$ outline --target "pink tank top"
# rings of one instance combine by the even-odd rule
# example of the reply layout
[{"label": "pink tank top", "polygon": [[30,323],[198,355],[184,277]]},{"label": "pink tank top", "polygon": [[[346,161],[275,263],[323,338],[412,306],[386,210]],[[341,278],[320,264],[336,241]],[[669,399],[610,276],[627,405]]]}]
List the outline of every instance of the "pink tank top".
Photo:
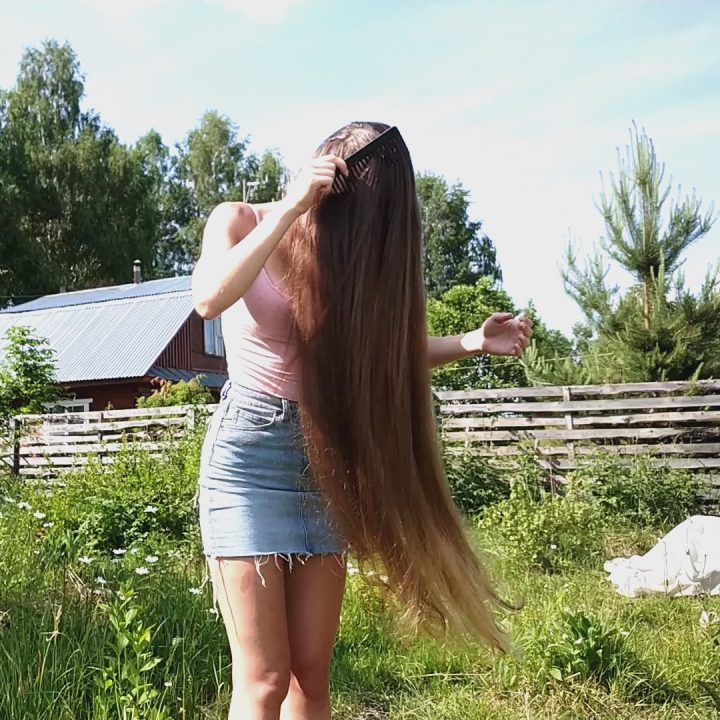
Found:
[{"label": "pink tank top", "polygon": [[241,299],[222,313],[221,322],[227,360],[229,378],[240,385],[275,396],[298,401],[297,345],[295,341],[287,296],[274,284],[264,267]]}]

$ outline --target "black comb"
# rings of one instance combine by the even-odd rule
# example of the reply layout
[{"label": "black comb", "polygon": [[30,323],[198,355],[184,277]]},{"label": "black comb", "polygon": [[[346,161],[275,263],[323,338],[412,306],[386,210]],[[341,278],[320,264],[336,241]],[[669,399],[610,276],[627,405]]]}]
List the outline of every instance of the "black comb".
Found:
[{"label": "black comb", "polygon": [[399,160],[402,156],[407,154],[407,148],[397,127],[393,126],[379,135],[371,141],[345,159],[348,171],[347,176],[337,171],[331,189],[332,194],[341,194],[352,190],[358,182],[362,181],[371,186],[375,184],[377,178],[371,173],[367,172],[373,160],[379,158],[386,162]]}]

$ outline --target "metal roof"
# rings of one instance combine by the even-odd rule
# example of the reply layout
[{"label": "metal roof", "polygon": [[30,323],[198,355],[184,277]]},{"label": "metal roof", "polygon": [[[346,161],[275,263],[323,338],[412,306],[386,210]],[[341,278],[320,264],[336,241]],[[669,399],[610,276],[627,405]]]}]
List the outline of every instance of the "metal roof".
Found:
[{"label": "metal roof", "polygon": [[47,339],[51,348],[56,351],[56,376],[59,383],[144,376],[193,311],[189,278],[174,279],[49,296],[0,313],[0,361],[3,357],[4,334],[11,326],[22,325],[31,327],[34,333]]},{"label": "metal roof", "polygon": [[39,310],[73,306],[122,299],[128,299],[166,294],[166,293],[187,292],[191,291],[191,276],[178,277],[147,281],[135,284],[129,284],[84,290],[44,296],[32,301],[1,310],[0,315],[7,313],[21,313]]}]

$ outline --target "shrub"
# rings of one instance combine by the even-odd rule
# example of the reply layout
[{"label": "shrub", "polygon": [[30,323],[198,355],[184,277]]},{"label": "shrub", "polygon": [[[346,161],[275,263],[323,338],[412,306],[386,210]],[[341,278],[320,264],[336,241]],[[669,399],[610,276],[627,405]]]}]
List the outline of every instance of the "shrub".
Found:
[{"label": "shrub", "polygon": [[587,466],[577,470],[571,475],[571,479],[592,493],[608,516],[634,525],[649,526],[674,526],[695,512],[698,503],[699,481],[697,476],[685,470],[652,466],[652,456],[638,456],[629,463],[619,457],[605,453],[598,453]]},{"label": "shrub", "polygon": [[564,494],[549,493],[542,488],[539,481],[539,470],[531,458],[526,458],[511,482],[510,497],[487,509],[483,514],[480,525],[483,530],[503,544],[503,550],[510,558],[525,566],[548,572],[559,572],[574,564],[584,564],[599,553],[602,528],[602,515],[597,504],[581,494],[576,486],[570,484]]},{"label": "shrub", "polygon": [[180,381],[175,383],[165,380],[158,380],[154,381],[158,387],[148,396],[138,398],[135,405],[139,408],[164,407],[179,405],[187,405],[208,404],[213,402],[213,397],[209,390],[202,385],[198,376],[188,381]]},{"label": "shrub", "polygon": [[44,409],[44,403],[55,400],[60,394],[54,383],[55,369],[55,357],[45,338],[35,336],[30,328],[22,326],[9,328],[3,339],[5,346],[0,366],[0,439],[7,438],[12,432],[10,421],[13,415],[28,413],[41,413]]},{"label": "shrub", "polygon": [[462,454],[455,454],[445,453],[445,465],[447,475],[454,501],[463,513],[470,515],[480,514],[485,508],[507,498],[509,494],[509,482],[504,473],[492,467],[476,454],[471,451],[467,451]]},{"label": "shrub", "polygon": [[619,631],[607,625],[597,616],[580,611],[572,611],[565,609],[561,616],[561,627],[553,639],[544,635],[536,640],[540,644],[546,672],[554,680],[567,682],[592,680],[609,689],[611,682],[632,664],[632,657],[626,646],[625,639]]},{"label": "shrub", "polygon": [[67,474],[45,500],[44,510],[57,525],[54,531],[69,530],[77,533],[88,543],[100,549],[127,547],[154,535],[177,540],[187,540],[195,531],[196,517],[193,499],[196,492],[202,434],[199,430],[182,441],[162,458],[156,458],[128,443],[117,455],[114,463],[107,465],[92,461],[75,472]]}]

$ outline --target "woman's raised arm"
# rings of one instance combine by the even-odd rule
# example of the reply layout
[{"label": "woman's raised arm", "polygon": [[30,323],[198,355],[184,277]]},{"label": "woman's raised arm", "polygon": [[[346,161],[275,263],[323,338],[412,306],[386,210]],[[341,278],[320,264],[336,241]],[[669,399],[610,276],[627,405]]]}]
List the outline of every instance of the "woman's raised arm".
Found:
[{"label": "woman's raised arm", "polygon": [[344,161],[336,156],[325,156],[315,159],[302,171],[284,199],[275,205],[255,228],[251,208],[242,203],[222,203],[212,211],[205,226],[201,255],[195,267],[192,278],[192,292],[195,309],[203,318],[210,319],[217,316],[240,299],[254,281],[278,243],[294,221],[310,208],[320,193],[328,190],[332,184],[336,170],[347,173]]}]

